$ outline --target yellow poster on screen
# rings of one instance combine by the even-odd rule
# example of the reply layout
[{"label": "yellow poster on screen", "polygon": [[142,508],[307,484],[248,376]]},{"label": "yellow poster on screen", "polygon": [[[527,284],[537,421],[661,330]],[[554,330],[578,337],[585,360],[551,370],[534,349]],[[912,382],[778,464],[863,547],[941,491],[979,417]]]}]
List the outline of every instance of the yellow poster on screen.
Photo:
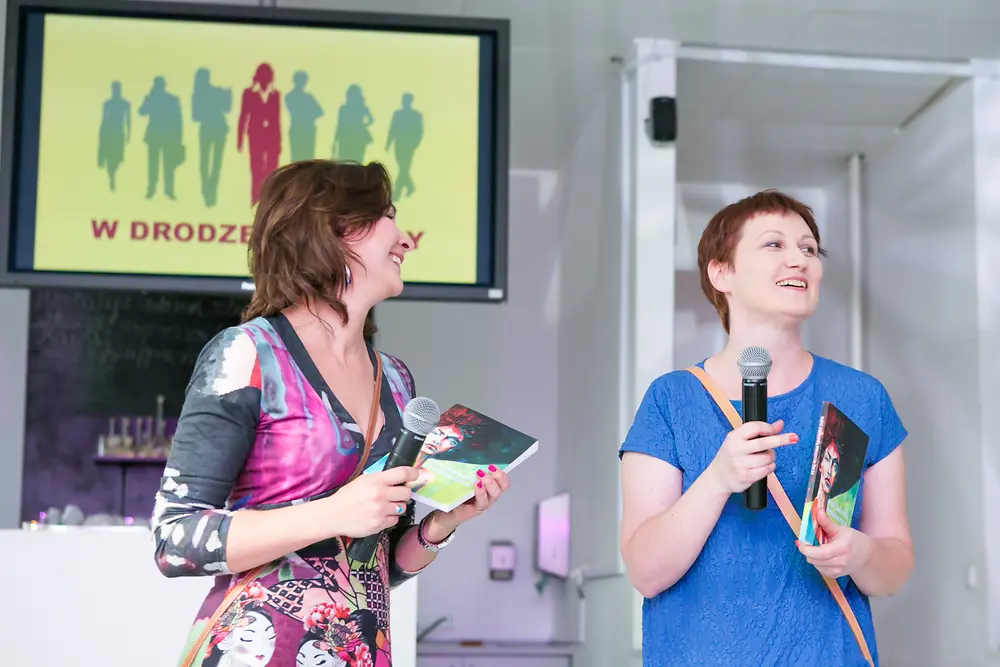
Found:
[{"label": "yellow poster on screen", "polygon": [[247,276],[246,244],[260,183],[276,166],[300,159],[331,158],[383,162],[393,177],[398,225],[417,242],[402,268],[405,281],[467,283],[476,279],[479,104],[479,43],[476,37],[371,31],[49,15],[45,22],[34,265],[39,270],[218,276]]}]

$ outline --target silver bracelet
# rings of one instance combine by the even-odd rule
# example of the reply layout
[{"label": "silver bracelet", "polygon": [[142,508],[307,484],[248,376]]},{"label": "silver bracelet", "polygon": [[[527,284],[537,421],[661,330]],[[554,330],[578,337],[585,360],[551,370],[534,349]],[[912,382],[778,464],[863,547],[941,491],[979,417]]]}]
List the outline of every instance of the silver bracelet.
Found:
[{"label": "silver bracelet", "polygon": [[454,530],[442,541],[436,544],[429,542],[424,535],[424,528],[437,510],[435,510],[424,517],[417,526],[417,539],[422,548],[429,552],[434,553],[447,546],[452,540],[455,534]]}]

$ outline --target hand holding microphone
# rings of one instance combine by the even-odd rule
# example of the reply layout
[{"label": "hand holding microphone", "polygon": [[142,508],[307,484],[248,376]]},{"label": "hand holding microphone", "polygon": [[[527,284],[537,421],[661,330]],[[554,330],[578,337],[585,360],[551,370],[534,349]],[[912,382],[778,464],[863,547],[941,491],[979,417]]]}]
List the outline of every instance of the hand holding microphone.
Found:
[{"label": "hand holding microphone", "polygon": [[757,422],[748,422],[728,434],[709,468],[724,490],[730,494],[745,492],[755,483],[761,483],[775,468],[775,448],[797,442],[799,437],[793,433],[780,433],[785,423],[779,420],[772,424]]},{"label": "hand holding microphone", "polygon": [[731,493],[744,492],[744,505],[750,510],[763,510],[767,504],[766,476],[775,470],[775,456],[774,448],[797,442],[799,437],[795,433],[781,434],[784,423],[780,420],[772,424],[767,424],[767,379],[771,366],[771,356],[765,348],[756,345],[742,349],[738,356],[737,364],[742,380],[742,425],[727,436],[712,465],[724,488]]},{"label": "hand holding microphone", "polygon": [[418,475],[417,470],[411,467],[397,467],[383,472],[362,475],[336,492],[329,500],[336,504],[336,513],[341,535],[352,538],[362,538],[377,534],[396,525],[403,514],[412,496],[412,491],[406,484],[416,480]]},{"label": "hand holding microphone", "polygon": [[[413,466],[427,435],[437,426],[441,415],[440,409],[432,399],[418,396],[407,403],[402,418],[403,426],[387,458],[383,471],[363,476],[351,484],[357,484],[364,477],[379,477],[381,485],[391,481],[400,484],[416,481],[418,475]],[[379,512],[386,511],[386,502],[390,503],[389,507],[392,514],[384,517],[385,527],[395,525],[406,510],[406,505],[412,494],[412,489],[404,486],[390,490],[378,490],[374,496],[365,493],[369,490],[364,488],[361,494],[370,510],[366,516],[368,520],[363,522],[367,528],[373,527],[379,522]],[[350,560],[368,564],[374,556],[384,527],[351,542],[347,549],[347,555]],[[337,493],[348,489],[349,485]]]}]

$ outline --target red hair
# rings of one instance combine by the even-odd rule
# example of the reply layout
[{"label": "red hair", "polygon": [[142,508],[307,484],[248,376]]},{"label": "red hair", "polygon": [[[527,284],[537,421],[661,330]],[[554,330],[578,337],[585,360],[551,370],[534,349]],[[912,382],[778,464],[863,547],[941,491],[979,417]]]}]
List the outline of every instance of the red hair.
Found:
[{"label": "red hair", "polygon": [[[729,334],[729,306],[726,296],[712,285],[708,271],[711,262],[715,261],[731,267],[734,253],[745,223],[758,215],[767,214],[793,214],[802,218],[819,245],[820,235],[812,210],[809,206],[788,195],[776,190],[765,190],[728,205],[715,214],[706,227],[698,244],[698,265],[702,290],[719,314],[724,330]],[[820,249],[819,254],[824,255],[824,251]]]}]

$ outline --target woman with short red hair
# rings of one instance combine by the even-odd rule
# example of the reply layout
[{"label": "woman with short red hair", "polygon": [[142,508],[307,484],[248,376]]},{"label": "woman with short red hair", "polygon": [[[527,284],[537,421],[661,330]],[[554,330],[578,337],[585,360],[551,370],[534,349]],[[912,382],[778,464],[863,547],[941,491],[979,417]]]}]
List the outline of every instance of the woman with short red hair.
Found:
[{"label": "woman with short red hair", "polygon": [[[869,375],[810,353],[802,344],[801,327],[816,309],[823,272],[819,231],[809,207],[782,193],[767,190],[724,208],[710,221],[699,243],[698,260],[703,291],[716,308],[729,339],[725,348],[688,371],[669,372],[650,384],[621,449],[623,510],[620,547],[632,584],[643,594],[643,663],[646,667],[672,665],[877,665],[878,659],[868,597],[898,592],[912,570],[913,558],[906,513],[904,460],[900,445],[907,434],[883,385]],[[801,515],[810,473],[822,401],[832,402],[869,436],[861,490],[850,526],[841,527],[818,509],[817,520],[827,542],[817,546],[800,545],[788,525]],[[768,376],[767,414],[772,423],[746,423],[734,429],[725,413],[740,414],[743,382],[736,363],[740,350],[752,345],[766,347],[773,361]],[[795,505],[789,519],[773,498],[761,512],[745,509],[740,493],[772,473]]]}]

